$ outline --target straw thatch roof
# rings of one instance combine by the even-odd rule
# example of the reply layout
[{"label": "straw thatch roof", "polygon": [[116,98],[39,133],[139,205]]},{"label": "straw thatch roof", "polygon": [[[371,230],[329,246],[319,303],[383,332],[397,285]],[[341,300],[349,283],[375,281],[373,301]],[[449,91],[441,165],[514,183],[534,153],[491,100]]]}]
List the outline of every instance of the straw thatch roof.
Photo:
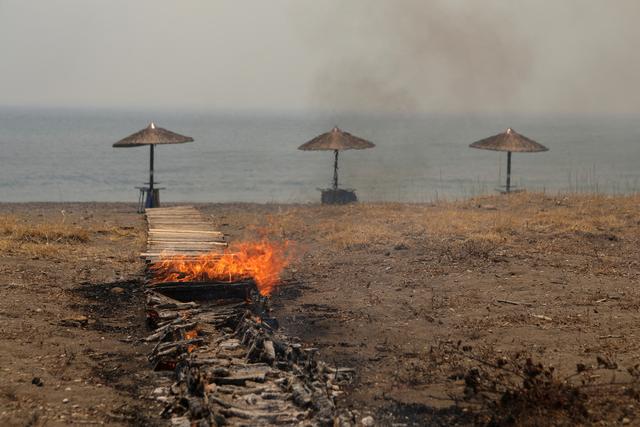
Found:
[{"label": "straw thatch roof", "polygon": [[474,148],[498,151],[519,152],[537,152],[548,151],[547,147],[518,133],[509,127],[505,132],[477,141],[471,144],[470,147]]},{"label": "straw thatch roof", "polygon": [[193,138],[175,133],[160,127],[156,127],[152,121],[146,128],[135,133],[113,144],[113,147],[131,147],[147,145],[166,144],[177,144],[181,143],[192,142]]},{"label": "straw thatch roof", "polygon": [[332,150],[340,151],[354,149],[365,149],[375,147],[375,144],[361,138],[355,136],[336,127],[334,127],[331,131],[320,135],[300,146],[298,149],[303,150]]}]

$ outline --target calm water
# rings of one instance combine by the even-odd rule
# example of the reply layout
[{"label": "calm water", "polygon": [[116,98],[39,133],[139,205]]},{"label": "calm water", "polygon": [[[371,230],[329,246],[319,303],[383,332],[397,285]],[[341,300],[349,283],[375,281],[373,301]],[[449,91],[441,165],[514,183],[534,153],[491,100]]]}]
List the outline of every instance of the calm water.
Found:
[{"label": "calm water", "polygon": [[342,186],[357,189],[360,199],[372,201],[428,201],[443,197],[455,198],[493,192],[504,179],[506,154],[468,148],[469,143],[501,131],[510,126],[548,146],[551,151],[537,154],[513,154],[514,183],[532,190],[559,191],[597,191],[611,193],[624,193],[640,191],[640,123],[637,117],[625,117],[428,115],[423,117],[270,115],[154,112],[88,111],[0,108],[0,201],[136,201],[135,187],[148,179],[148,147],[112,149],[112,143],[144,127],[152,118],[160,126],[195,137],[194,143],[156,148],[156,178],[165,189],[161,196],[163,201],[227,202],[232,201],[279,202],[306,202],[319,200],[318,188],[330,185],[332,174],[332,154],[328,152],[301,152],[296,149],[298,145],[336,125],[375,142],[377,147],[370,150],[344,152],[340,159]]}]

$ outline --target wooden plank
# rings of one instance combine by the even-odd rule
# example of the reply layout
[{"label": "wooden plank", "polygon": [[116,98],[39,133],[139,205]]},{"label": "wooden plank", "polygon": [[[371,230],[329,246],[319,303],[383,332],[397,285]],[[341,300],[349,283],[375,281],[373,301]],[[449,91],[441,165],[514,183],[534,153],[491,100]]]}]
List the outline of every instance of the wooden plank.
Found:
[{"label": "wooden plank", "polygon": [[152,235],[148,235],[147,238],[153,240],[183,240],[202,241],[202,240],[219,241],[224,240],[224,236],[211,235],[205,236],[195,234],[193,235],[180,235],[158,234],[154,234]]},{"label": "wooden plank", "polygon": [[224,235],[224,233],[219,231],[204,230],[188,229],[165,229],[151,228],[148,232],[152,234],[155,233],[166,233],[171,234],[172,232],[176,234],[207,234]]},{"label": "wooden plank", "polygon": [[200,215],[186,214],[179,214],[177,215],[155,215],[147,216],[147,218],[154,220],[188,219],[191,220],[195,219],[200,220],[206,220],[208,219]]},{"label": "wooden plank", "polygon": [[185,236],[199,236],[197,235],[206,236],[224,236],[224,233],[218,232],[209,232],[205,230],[201,230],[191,229],[187,230],[187,232],[182,232],[178,229],[174,228],[175,229],[168,229],[164,230],[160,229],[153,229],[149,234],[153,235],[154,234],[170,235]]},{"label": "wooden plank", "polygon": [[159,262],[168,258],[177,257],[181,259],[194,260],[199,256],[204,255],[211,256],[222,255],[223,249],[228,246],[224,238],[224,233],[213,230],[211,222],[196,209],[192,206],[177,206],[173,207],[147,209],[146,221],[148,225],[147,248],[140,256],[151,262]]},{"label": "wooden plank", "polygon": [[210,221],[206,219],[201,217],[181,216],[174,217],[158,217],[148,218],[148,222],[193,222],[195,221],[205,223],[210,223]]},{"label": "wooden plank", "polygon": [[149,216],[158,215],[167,215],[188,214],[200,214],[200,212],[196,210],[173,210],[169,211],[165,211],[159,212],[161,211],[155,212],[156,211],[150,212],[148,211],[144,213]]},{"label": "wooden plank", "polygon": [[166,226],[169,225],[174,225],[178,224],[183,225],[198,225],[202,226],[206,228],[210,228],[211,226],[211,222],[195,221],[173,220],[175,221],[151,221],[151,224],[153,224],[155,229],[155,226],[162,225]]},{"label": "wooden plank", "polygon": [[170,242],[164,243],[154,242],[150,242],[148,247],[161,248],[169,247],[172,248],[191,248],[198,249],[212,247],[226,247],[228,244],[220,242],[198,244],[188,243]]},{"label": "wooden plank", "polygon": [[147,209],[144,213],[151,214],[160,214],[167,213],[186,212],[199,213],[201,212],[194,208],[183,208],[161,209],[157,209],[153,208],[155,209]]},{"label": "wooden plank", "polygon": [[145,209],[145,211],[154,212],[162,211],[179,210],[184,209],[184,210],[188,209],[195,210],[195,207],[191,205],[179,205],[177,206],[160,207],[156,208],[149,208]]},{"label": "wooden plank", "polygon": [[164,260],[168,259],[177,258],[188,260],[196,260],[200,258],[204,254],[208,256],[215,257],[220,257],[224,256],[224,252],[214,253],[208,253],[204,253],[145,253],[141,254],[141,257],[146,258],[152,258],[160,260]]},{"label": "wooden plank", "polygon": [[155,235],[153,236],[148,236],[146,241],[173,242],[212,242],[227,243],[226,239],[222,237],[212,236],[204,236],[200,238],[195,237],[183,238],[172,236],[161,236]]},{"label": "wooden plank", "polygon": [[229,245],[225,242],[191,242],[169,241],[149,241],[146,243],[150,246],[161,247],[167,246],[176,247],[195,247],[197,248],[202,247],[225,246]]},{"label": "wooden plank", "polygon": [[210,231],[211,227],[209,226],[207,227],[201,224],[177,224],[173,223],[171,224],[153,224],[155,232],[163,232],[162,226],[165,225],[167,226],[163,230],[172,230],[181,228],[198,230],[199,229],[205,229],[203,230],[209,229]]},{"label": "wooden plank", "polygon": [[199,245],[219,245],[226,246],[228,243],[225,241],[185,241],[167,240],[163,240],[154,239],[146,241],[150,244],[163,245],[171,245],[175,244],[180,245],[186,245],[190,244]]},{"label": "wooden plank", "polygon": [[208,220],[199,216],[164,216],[160,217],[147,217],[152,222],[157,222],[178,221],[199,221],[204,223],[209,222]]},{"label": "wooden plank", "polygon": [[188,235],[213,236],[222,236],[225,234],[220,231],[211,231],[206,229],[186,228],[181,229],[179,228],[152,228],[149,234],[175,234],[181,236]]},{"label": "wooden plank", "polygon": [[173,211],[157,212],[148,212],[145,214],[149,216],[170,215],[186,214],[189,215],[202,215],[199,211],[195,210],[171,210]]},{"label": "wooden plank", "polygon": [[166,216],[162,216],[152,216],[147,218],[152,221],[178,221],[182,220],[193,221],[195,220],[204,222],[208,222],[210,220],[201,216],[186,215]]},{"label": "wooden plank", "polygon": [[151,255],[145,255],[140,257],[151,263],[160,263],[169,260],[173,262],[175,261],[194,262],[200,261],[199,254],[172,254],[167,256]]},{"label": "wooden plank", "polygon": [[227,244],[227,242],[223,240],[186,240],[164,239],[148,239],[147,242],[149,244],[181,244],[179,245],[192,244],[200,245],[209,244]]},{"label": "wooden plank", "polygon": [[150,247],[158,248],[173,247],[181,247],[199,249],[205,247],[226,247],[228,243],[220,242],[208,243],[197,245],[187,243],[187,244],[176,242],[158,243],[160,242],[150,242]]},{"label": "wooden plank", "polygon": [[[167,251],[147,252],[143,252],[140,256],[145,258],[150,257],[164,258],[169,257],[178,257],[183,255],[188,256],[195,256],[207,254],[212,253],[208,251],[194,250],[183,250],[181,251]],[[219,253],[222,255],[222,252]]]},{"label": "wooden plank", "polygon": [[[155,264],[163,262],[169,260],[173,259],[175,257],[163,257],[151,256],[149,257],[140,257],[142,258],[146,261],[151,264]],[[180,256],[179,260],[182,261],[188,262],[192,261],[194,262],[198,261],[198,257],[196,256]],[[178,260],[178,258],[175,259]]]},{"label": "wooden plank", "polygon": [[155,241],[178,242],[187,242],[191,241],[196,242],[227,242],[223,237],[211,236],[204,236],[199,238],[197,237],[190,237],[184,238],[173,236],[168,236],[155,235],[147,237],[147,241]]},{"label": "wooden plank", "polygon": [[155,232],[153,233],[149,233],[148,236],[150,238],[156,238],[179,239],[189,239],[200,240],[204,239],[217,240],[224,239],[226,235],[220,234],[191,233],[169,233]]},{"label": "wooden plank", "polygon": [[195,253],[202,254],[211,252],[224,253],[224,247],[214,247],[212,248],[194,248],[182,249],[158,248],[150,248],[146,250],[148,251],[141,253],[144,255],[159,255],[182,254],[186,254],[186,255]]},{"label": "wooden plank", "polygon": [[193,245],[189,244],[185,245],[163,244],[155,244],[149,246],[149,248],[157,251],[164,250],[176,250],[174,251],[183,250],[209,250],[216,249],[221,247],[226,249],[227,245],[225,244],[217,244],[197,245]]},{"label": "wooden plank", "polygon": [[194,242],[199,243],[206,242],[210,242],[227,243],[228,241],[221,237],[214,237],[216,236],[197,238],[182,238],[170,236],[147,236],[147,242],[155,241],[160,242]]},{"label": "wooden plank", "polygon": [[198,210],[191,206],[178,206],[180,207],[160,208],[154,208],[146,209],[145,212],[156,213],[161,212],[165,212],[186,211],[195,211],[197,212]]},{"label": "wooden plank", "polygon": [[149,248],[145,253],[149,255],[160,255],[160,256],[168,254],[174,255],[175,254],[189,255],[196,254],[200,255],[209,254],[223,254],[224,251],[219,250],[219,249],[214,247],[210,248],[170,248]]},{"label": "wooden plank", "polygon": [[211,224],[191,223],[168,223],[164,224],[152,223],[153,230],[160,232],[165,232],[173,230],[178,230],[182,229],[187,230],[200,230],[204,231],[207,230],[211,230]]},{"label": "wooden plank", "polygon": [[214,247],[212,248],[188,248],[182,249],[158,248],[150,248],[146,250],[148,251],[141,253],[144,255],[159,255],[182,254],[192,254],[194,253],[203,254],[211,252],[216,253],[223,253],[224,251],[222,247]]}]

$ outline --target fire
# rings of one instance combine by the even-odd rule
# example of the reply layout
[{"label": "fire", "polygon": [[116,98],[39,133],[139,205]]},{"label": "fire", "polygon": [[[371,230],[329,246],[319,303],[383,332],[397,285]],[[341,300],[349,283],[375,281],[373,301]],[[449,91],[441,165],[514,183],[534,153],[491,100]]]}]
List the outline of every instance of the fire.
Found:
[{"label": "fire", "polygon": [[197,330],[192,330],[184,333],[184,337],[187,341],[188,340],[194,339],[198,337],[198,333]]},{"label": "fire", "polygon": [[215,253],[204,254],[194,258],[189,258],[182,256],[166,258],[151,267],[160,282],[221,281],[233,282],[249,278],[253,279],[261,295],[269,296],[280,282],[280,276],[283,270],[291,261],[291,242],[275,243],[264,240],[259,242],[250,242],[240,243],[226,249],[223,254]]},{"label": "fire", "polygon": [[[184,339],[186,340],[190,340],[194,339],[198,337],[198,332],[196,329],[184,332]],[[190,353],[196,350],[197,349],[197,345],[193,344],[189,344],[187,348],[187,352]]]}]

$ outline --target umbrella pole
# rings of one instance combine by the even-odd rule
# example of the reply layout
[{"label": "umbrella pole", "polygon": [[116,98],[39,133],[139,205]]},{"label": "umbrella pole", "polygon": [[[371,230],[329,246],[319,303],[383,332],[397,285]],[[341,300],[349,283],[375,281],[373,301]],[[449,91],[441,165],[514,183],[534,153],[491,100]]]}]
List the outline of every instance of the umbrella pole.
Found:
[{"label": "umbrella pole", "polygon": [[149,190],[147,202],[147,208],[154,208],[154,145],[150,143],[150,171],[149,186]]},{"label": "umbrella pole", "polygon": [[511,162],[512,152],[508,151],[507,158],[507,167],[506,188],[506,192],[508,193],[510,192],[511,182]]},{"label": "umbrella pole", "polygon": [[339,152],[338,150],[334,150],[335,155],[334,166],[333,186],[335,192],[338,188],[338,158]]}]

